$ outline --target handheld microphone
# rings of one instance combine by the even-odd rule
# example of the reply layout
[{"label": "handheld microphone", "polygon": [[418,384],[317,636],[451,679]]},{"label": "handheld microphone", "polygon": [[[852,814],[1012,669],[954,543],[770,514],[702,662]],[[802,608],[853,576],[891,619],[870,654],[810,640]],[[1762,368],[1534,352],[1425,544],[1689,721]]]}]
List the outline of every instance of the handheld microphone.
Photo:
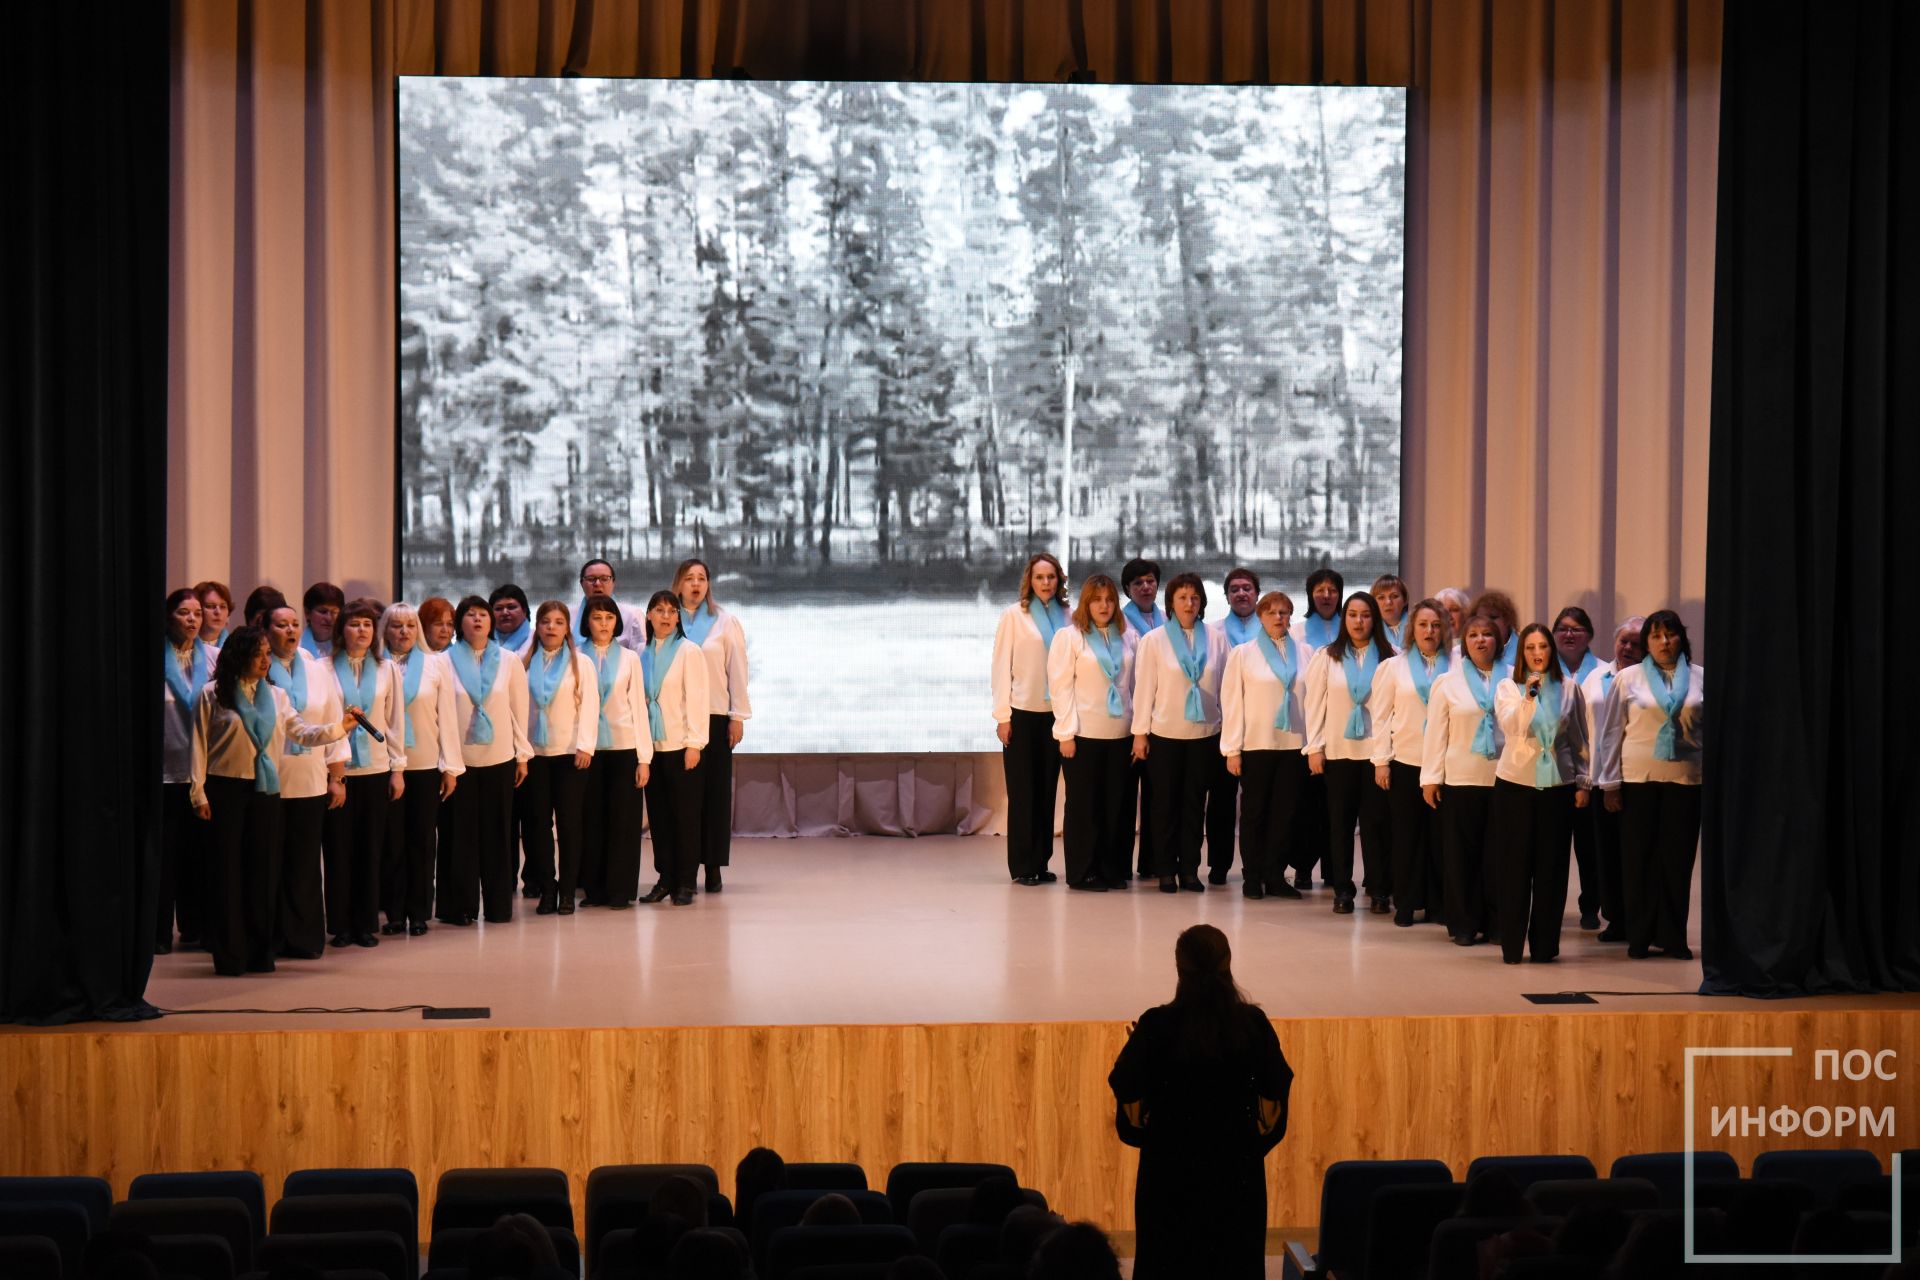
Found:
[{"label": "handheld microphone", "polygon": [[360,728],[369,734],[375,742],[384,744],[386,739],[384,734],[373,725],[358,708],[350,705],[345,709],[358,723]]}]

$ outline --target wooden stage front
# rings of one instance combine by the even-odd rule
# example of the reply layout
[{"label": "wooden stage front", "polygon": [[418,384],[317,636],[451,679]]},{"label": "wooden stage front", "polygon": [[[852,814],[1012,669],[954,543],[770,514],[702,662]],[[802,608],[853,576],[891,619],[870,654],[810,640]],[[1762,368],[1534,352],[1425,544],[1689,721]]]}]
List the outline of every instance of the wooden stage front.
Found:
[{"label": "wooden stage front", "polygon": [[[1697,963],[1634,961],[1573,928],[1557,965],[1503,967],[1491,948],[1454,949],[1433,926],[1398,930],[1384,917],[1333,917],[1325,892],[1302,902],[1244,902],[1237,892],[1084,895],[1009,886],[997,839],[742,842],[725,894],[692,905],[535,918],[339,952],[268,978],[215,980],[203,953],[161,959],[148,998],[176,1010],[427,1004],[491,1006],[486,1023],[424,1024],[414,1014],[218,1014],[0,1036],[0,1084],[6,1092],[0,1173],[88,1173],[107,1177],[120,1195],[140,1171],[248,1166],[265,1175],[271,1199],[288,1171],[311,1166],[410,1166],[426,1191],[446,1167],[547,1164],[569,1171],[578,1190],[596,1164],[692,1160],[715,1165],[731,1193],[731,1167],[750,1146],[771,1146],[790,1159],[860,1161],[877,1183],[895,1161],[925,1159],[1004,1160],[1064,1214],[1130,1231],[1135,1154],[1115,1140],[1106,1075],[1134,1013],[1171,995],[1173,937],[1196,919],[1219,924],[1235,942],[1237,976],[1272,1017],[1296,1075],[1290,1134],[1270,1160],[1270,1223],[1312,1227],[1323,1167],[1340,1158],[1441,1157],[1460,1175],[1478,1153],[1582,1152],[1603,1169],[1616,1154],[1681,1148],[1686,1046],[1793,1047],[1793,1058],[1701,1062],[1695,1140],[1741,1158],[1778,1146],[1912,1147],[1912,1113],[1885,1137],[1711,1137],[1709,1106],[1898,1106],[1920,1069],[1920,998],[1893,997],[1784,1003],[1700,999]],[[1815,1050],[1897,1050],[1901,1082],[1815,1081]],[[1521,993],[1572,989],[1644,993],[1586,1005],[1532,1006]]]}]

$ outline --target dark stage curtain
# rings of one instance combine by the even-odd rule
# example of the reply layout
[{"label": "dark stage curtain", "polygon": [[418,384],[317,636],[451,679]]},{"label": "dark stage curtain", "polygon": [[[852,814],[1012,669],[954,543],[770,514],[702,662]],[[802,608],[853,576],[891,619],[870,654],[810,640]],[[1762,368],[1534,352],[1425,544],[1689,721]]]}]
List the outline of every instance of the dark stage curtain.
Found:
[{"label": "dark stage curtain", "polygon": [[1708,530],[1710,734],[1704,803],[1703,908],[1705,992],[1770,996],[1920,988],[1920,793],[1905,677],[1920,618],[1914,590],[1912,483],[1920,471],[1920,81],[1900,69],[1920,40],[1920,7],[1903,0],[1835,4],[1817,0],[1746,0],[1726,7]]},{"label": "dark stage curtain", "polygon": [[157,1016],[142,998],[152,961],[160,729],[155,680],[162,605],[168,142],[168,10],[166,5],[33,4],[8,15],[10,46],[18,50],[0,93],[6,123],[5,199],[0,201],[0,535],[0,592],[11,616],[0,637],[7,733],[0,737],[0,1021],[40,1023]]}]

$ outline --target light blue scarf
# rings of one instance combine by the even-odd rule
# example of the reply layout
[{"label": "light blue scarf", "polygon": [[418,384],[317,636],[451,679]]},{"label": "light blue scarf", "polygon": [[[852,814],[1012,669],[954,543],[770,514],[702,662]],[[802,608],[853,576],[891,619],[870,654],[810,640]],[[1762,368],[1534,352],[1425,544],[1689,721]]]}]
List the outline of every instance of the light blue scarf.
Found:
[{"label": "light blue scarf", "polygon": [[163,676],[176,701],[185,709],[185,714],[192,715],[209,673],[205,645],[197,639],[193,640],[188,672],[182,672],[174,647],[163,638]]},{"label": "light blue scarf", "polygon": [[[336,652],[333,659],[334,670],[346,704],[370,715],[372,705],[377,695],[377,676],[379,664],[370,651],[362,658],[359,680],[354,682],[351,663],[344,652]],[[365,729],[357,725],[349,734],[350,768],[356,769],[365,768],[369,764],[370,739]]]},{"label": "light blue scarf", "polygon": [[1133,601],[1129,600],[1122,607],[1122,614],[1131,624],[1137,632],[1143,636],[1157,629],[1165,623],[1165,616],[1158,606],[1154,606],[1150,613],[1143,614]]},{"label": "light blue scarf", "polygon": [[278,795],[280,790],[279,776],[269,748],[277,714],[271,686],[266,682],[255,682],[254,694],[250,699],[243,690],[236,690],[235,708],[243,727],[256,750],[254,766],[256,792],[268,795]]},{"label": "light blue scarf", "polygon": [[492,642],[509,651],[517,652],[524,641],[528,640],[534,626],[532,618],[525,618],[520,626],[511,632],[496,632],[492,638]]},{"label": "light blue scarf", "polygon": [[1584,652],[1581,662],[1576,669],[1568,671],[1563,660],[1559,660],[1557,653],[1555,659],[1561,661],[1562,670],[1566,678],[1577,684],[1582,684],[1586,678],[1600,664],[1590,649]]},{"label": "light blue scarf", "polygon": [[1554,751],[1562,719],[1562,698],[1559,681],[1543,678],[1535,700],[1535,708],[1530,727],[1541,751],[1536,758],[1535,788],[1547,788],[1560,785],[1563,780],[1556,761]]},{"label": "light blue scarf", "polygon": [[531,716],[529,739],[532,745],[542,747],[549,745],[549,720],[547,712],[567,669],[571,666],[571,653],[563,646],[551,656],[542,648],[536,650],[528,667]]},{"label": "light blue scarf", "polygon": [[1395,650],[1403,652],[1408,648],[1407,633],[1410,621],[1410,615],[1404,614],[1398,624],[1386,624],[1383,619],[1382,626]]},{"label": "light blue scarf", "polygon": [[1339,613],[1329,619],[1324,619],[1311,609],[1304,620],[1304,635],[1307,643],[1312,647],[1318,649],[1327,647],[1337,635],[1339,630]]},{"label": "light blue scarf", "polygon": [[1236,647],[1253,641],[1257,634],[1265,634],[1256,614],[1243,619],[1230,611],[1224,621],[1226,634],[1231,647]]},{"label": "light blue scarf", "polygon": [[323,643],[316,640],[309,629],[303,629],[299,647],[310,655],[317,659],[324,659],[330,656],[333,646],[332,642]]},{"label": "light blue scarf", "polygon": [[1088,646],[1108,681],[1106,705],[1108,715],[1118,718],[1124,714],[1124,705],[1117,686],[1124,658],[1124,633],[1111,637],[1107,634],[1108,628],[1094,627],[1087,632]]},{"label": "light blue scarf", "polygon": [[[598,653],[590,641],[586,647],[586,652],[596,671],[600,707],[596,746],[597,750],[611,750],[613,743],[612,728],[608,713],[614,683],[620,670],[622,647],[616,642],[609,642],[604,656]],[[607,670],[610,663],[613,669],[611,673]]]},{"label": "light blue scarf", "polygon": [[1519,636],[1516,632],[1510,635],[1501,652],[1500,661],[1506,672],[1510,674],[1518,660]]},{"label": "light blue scarf", "polygon": [[1482,713],[1470,749],[1486,759],[1494,759],[1498,753],[1495,730],[1493,679],[1490,675],[1483,675],[1470,658],[1462,663],[1466,686]]},{"label": "light blue scarf", "polygon": [[1200,684],[1207,661],[1209,642],[1208,630],[1203,621],[1196,620],[1194,628],[1196,640],[1190,644],[1183,628],[1170,623],[1165,627],[1177,662],[1190,682],[1185,702],[1185,719],[1191,723],[1203,723],[1205,719]]},{"label": "light blue scarf", "polygon": [[676,634],[664,641],[650,640],[641,653],[644,684],[651,740],[657,744],[666,741],[664,716],[660,698],[666,676],[670,669],[682,637]]},{"label": "light blue scarf", "polygon": [[1450,669],[1450,656],[1444,651],[1436,651],[1430,666],[1427,658],[1416,646],[1405,651],[1405,657],[1410,675],[1417,694],[1424,707],[1429,705],[1432,682]]},{"label": "light blue scarf", "polygon": [[504,650],[490,639],[479,659],[475,659],[471,645],[463,640],[456,640],[448,649],[454,671],[474,710],[465,741],[471,745],[490,745],[494,738],[494,726],[485,708],[485,703],[494,686]]},{"label": "light blue scarf", "polygon": [[[287,692],[293,708],[297,713],[304,713],[308,704],[308,688],[305,662],[296,656],[284,666],[277,657],[270,659],[268,677],[271,683]],[[286,754],[290,756],[304,755],[307,749],[291,741],[286,744]]]},{"label": "light blue scarf", "polygon": [[1664,718],[1657,732],[1654,753],[1656,759],[1671,761],[1677,758],[1677,722],[1690,688],[1690,662],[1683,656],[1679,658],[1670,684],[1650,653],[1641,664],[1650,695]]},{"label": "light blue scarf", "polygon": [[1370,717],[1366,703],[1371,694],[1373,676],[1378,664],[1378,655],[1370,642],[1366,647],[1364,660],[1357,662],[1350,647],[1342,657],[1342,666],[1352,708],[1345,727],[1344,735],[1349,741],[1366,739],[1371,732]]},{"label": "light blue scarf", "polygon": [[[1051,601],[1044,602],[1037,597],[1033,597],[1029,601],[1027,608],[1029,615],[1038,631],[1042,642],[1043,650],[1050,652],[1052,641],[1063,620],[1055,616],[1056,604]],[[1050,691],[1043,690],[1043,700],[1050,705]]]},{"label": "light blue scarf", "polygon": [[717,621],[717,615],[710,602],[703,602],[701,607],[696,610],[681,609],[682,627],[688,637],[697,646],[702,646]]},{"label": "light blue scarf", "polygon": [[1297,668],[1294,643],[1289,635],[1284,635],[1277,645],[1263,627],[1254,641],[1260,646],[1268,666],[1281,685],[1281,695],[1273,726],[1276,731],[1291,732],[1290,704],[1292,697],[1292,689]]},{"label": "light blue scarf", "polygon": [[403,687],[403,704],[404,744],[410,751],[415,745],[415,736],[410,711],[411,703],[417,696],[422,672],[427,664],[425,659],[416,662],[415,658],[421,658],[422,648],[417,644],[400,663],[404,674]]}]

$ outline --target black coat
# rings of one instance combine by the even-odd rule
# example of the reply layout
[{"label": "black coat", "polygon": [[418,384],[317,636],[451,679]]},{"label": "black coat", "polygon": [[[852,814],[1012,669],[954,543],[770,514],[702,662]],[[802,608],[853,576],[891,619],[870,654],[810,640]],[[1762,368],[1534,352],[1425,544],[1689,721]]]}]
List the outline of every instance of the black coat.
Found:
[{"label": "black coat", "polygon": [[[1270,1022],[1256,1006],[1242,1005],[1219,1011],[1165,1005],[1144,1012],[1109,1075],[1118,1105],[1116,1123],[1121,1140],[1142,1150],[1136,1189],[1136,1280],[1202,1276],[1224,1279],[1264,1276],[1266,1215],[1265,1156],[1284,1137],[1292,1076]],[[1137,1125],[1127,1114],[1131,1103],[1139,1103]]]}]

